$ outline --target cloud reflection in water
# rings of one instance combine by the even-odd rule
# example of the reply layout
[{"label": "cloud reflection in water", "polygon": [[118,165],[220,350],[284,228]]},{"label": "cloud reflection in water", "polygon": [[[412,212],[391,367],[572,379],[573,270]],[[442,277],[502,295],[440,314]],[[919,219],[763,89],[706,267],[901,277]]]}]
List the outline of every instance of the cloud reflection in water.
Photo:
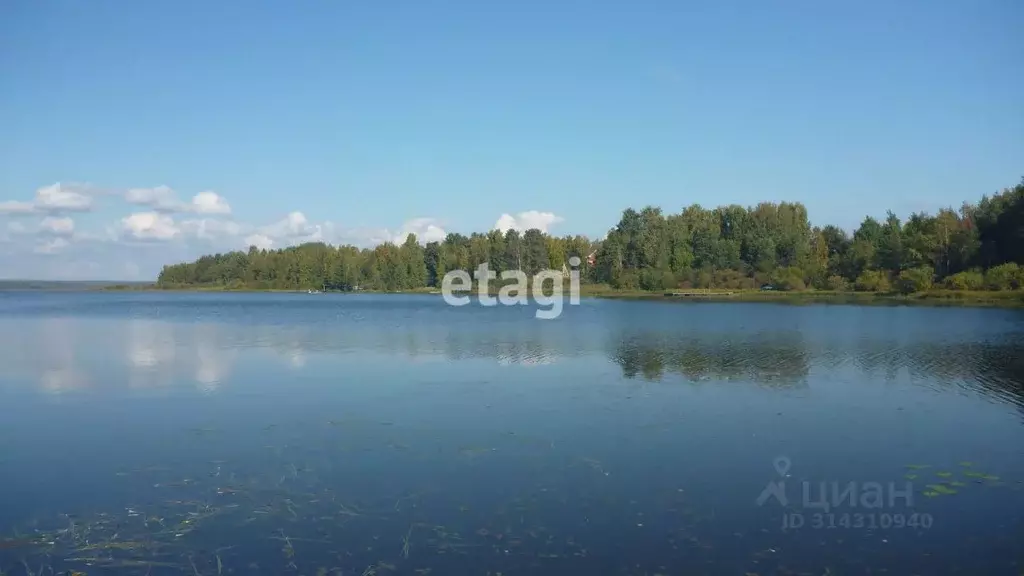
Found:
[{"label": "cloud reflection in water", "polygon": [[[1012,317],[994,317],[992,311],[948,311],[811,308],[668,306],[616,303],[581,308],[565,321],[543,322],[514,310],[436,308],[426,300],[389,300],[303,299],[276,309],[239,296],[232,299],[159,300],[148,308],[134,302],[131,315],[95,303],[78,317],[71,310],[0,319],[0,335],[7,344],[0,351],[6,387],[31,382],[48,393],[105,388],[158,389],[188,386],[208,394],[247,383],[236,374],[242,369],[279,369],[316,376],[321,369],[344,375],[347,361],[397,368],[401,363],[436,364],[482,361],[497,370],[531,367],[542,369],[574,362],[608,368],[620,378],[669,383],[743,383],[776,390],[828,386],[835,382],[924,386],[929,388],[971,390],[999,400],[1021,404],[1024,343]],[[956,321],[957,331],[926,329],[936,313]],[[887,321],[894,313],[908,316],[896,324]]]}]

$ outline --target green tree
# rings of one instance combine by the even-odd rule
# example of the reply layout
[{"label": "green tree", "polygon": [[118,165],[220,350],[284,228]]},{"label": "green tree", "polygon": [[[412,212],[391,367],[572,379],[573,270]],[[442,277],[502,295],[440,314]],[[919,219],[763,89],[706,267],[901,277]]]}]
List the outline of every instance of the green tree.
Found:
[{"label": "green tree", "polygon": [[446,271],[445,265],[443,259],[442,249],[439,243],[435,241],[427,243],[424,250],[424,258],[428,285],[434,287],[439,288]]},{"label": "green tree", "polygon": [[505,249],[504,263],[507,270],[524,270],[524,258],[523,241],[518,231],[514,229],[510,229],[506,231],[504,239]]},{"label": "green tree", "polygon": [[529,229],[524,233],[522,241],[523,266],[522,270],[531,276],[543,269],[547,269],[549,262],[549,256],[547,248],[547,242],[542,232],[538,229]]},{"label": "green tree", "polygon": [[1024,284],[1024,272],[1019,265],[1013,262],[1009,262],[994,267],[986,271],[984,278],[986,287],[991,290],[1007,290],[1020,289]]},{"label": "green tree", "polygon": [[400,250],[400,259],[405,269],[405,288],[418,288],[427,286],[428,274],[423,247],[419,244],[415,234],[409,233]]},{"label": "green tree", "polygon": [[921,266],[901,271],[898,277],[898,287],[900,291],[905,294],[927,291],[932,287],[934,279],[934,269],[929,266]]},{"label": "green tree", "polygon": [[981,290],[985,288],[985,277],[980,271],[974,270],[962,271],[945,278],[944,285],[947,289],[964,291],[965,290]]},{"label": "green tree", "polygon": [[889,292],[891,289],[890,281],[887,273],[882,270],[866,270],[858,276],[855,283],[855,287],[858,291],[881,292]]},{"label": "green tree", "polygon": [[503,271],[510,268],[507,262],[507,250],[505,240],[505,235],[499,230],[493,230],[488,233],[488,240],[489,268],[499,274]]},{"label": "green tree", "polygon": [[[754,206],[725,205],[709,210],[695,203],[672,215],[652,206],[624,209],[618,222],[600,242],[581,236],[554,237],[535,229],[522,234],[515,230],[447,235],[443,242],[431,242],[422,247],[412,234],[399,246],[389,242],[374,247],[332,246],[319,241],[270,250],[250,246],[245,250],[204,255],[192,261],[163,266],[157,281],[163,288],[199,285],[288,289],[327,288],[347,291],[358,286],[386,290],[439,286],[446,271],[459,269],[471,272],[484,261],[496,272],[517,268],[532,273],[545,268],[559,269],[572,256],[580,257],[582,278],[624,289],[662,290],[677,286],[744,288],[770,281],[788,289],[798,289],[809,282],[817,288],[844,289],[852,283],[859,290],[888,291],[893,277],[899,290],[921,290],[927,276],[951,289],[1018,290],[1024,283],[1024,178],[1019,184],[973,203],[965,202],[959,209],[943,208],[935,214],[911,213],[904,222],[890,210],[884,222],[866,216],[851,236],[835,225],[812,227],[803,204],[762,202]],[[597,258],[593,265],[585,261],[592,253]]]}]

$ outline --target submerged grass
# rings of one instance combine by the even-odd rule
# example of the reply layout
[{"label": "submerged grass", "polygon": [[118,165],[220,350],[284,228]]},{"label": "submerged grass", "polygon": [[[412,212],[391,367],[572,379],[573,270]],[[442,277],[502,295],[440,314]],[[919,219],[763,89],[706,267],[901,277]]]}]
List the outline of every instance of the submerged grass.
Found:
[{"label": "submerged grass", "polygon": [[[594,544],[610,533],[643,538],[662,530],[672,551],[689,558],[687,566],[710,565],[717,552],[703,530],[714,530],[715,510],[700,512],[700,502],[691,502],[682,487],[655,498],[640,496],[630,501],[614,500],[606,489],[615,482],[614,465],[587,455],[566,453],[553,460],[549,478],[524,469],[533,478],[527,490],[506,494],[489,508],[477,501],[461,500],[459,490],[381,490],[359,498],[334,476],[321,476],[319,471],[330,467],[331,454],[310,468],[307,447],[285,446],[277,456],[269,457],[261,471],[247,471],[224,460],[210,460],[190,478],[169,467],[137,468],[118,478],[138,479],[143,492],[132,492],[145,504],[89,515],[62,514],[54,521],[33,521],[31,530],[0,541],[0,573],[9,576],[112,573],[117,574],[206,576],[232,574],[325,575],[359,574],[370,575],[467,573],[466,566],[486,567],[490,574],[552,574],[591,573],[603,560]],[[952,478],[955,474],[992,487],[999,478],[976,470],[970,462],[933,473],[948,480],[926,485],[923,494],[930,499],[976,488]],[[482,473],[480,467],[464,457],[468,454],[502,452],[493,446],[463,448],[452,444],[444,457],[460,479]],[[750,573],[777,573],[777,551],[751,540]],[[623,574],[674,574],[664,566],[671,557],[633,558]],[[521,445],[548,454],[550,443]],[[905,467],[923,475],[930,465],[911,464]],[[381,453],[404,459],[408,452],[382,449]],[[22,558],[5,564],[5,551],[13,551]],[[336,437],[351,437],[350,431],[330,428]],[[806,565],[816,575],[828,567]],[[601,526],[601,533],[589,532],[591,526]],[[800,563],[806,559],[789,558],[785,561]]]}]

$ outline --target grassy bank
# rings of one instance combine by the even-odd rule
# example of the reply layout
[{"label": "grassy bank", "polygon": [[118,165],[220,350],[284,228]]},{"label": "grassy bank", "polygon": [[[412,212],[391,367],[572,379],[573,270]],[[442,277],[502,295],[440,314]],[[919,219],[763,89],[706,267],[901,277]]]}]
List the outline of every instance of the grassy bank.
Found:
[{"label": "grassy bank", "polygon": [[722,291],[712,289],[707,291],[695,290],[693,295],[677,296],[660,293],[606,290],[597,290],[589,296],[608,298],[671,300],[676,301],[725,301],[805,304],[816,303],[876,305],[915,305],[984,306],[1015,308],[1024,308],[1024,291],[968,291],[934,290],[909,294],[889,292],[821,291],[814,290],[798,291],[764,291],[756,290]]}]

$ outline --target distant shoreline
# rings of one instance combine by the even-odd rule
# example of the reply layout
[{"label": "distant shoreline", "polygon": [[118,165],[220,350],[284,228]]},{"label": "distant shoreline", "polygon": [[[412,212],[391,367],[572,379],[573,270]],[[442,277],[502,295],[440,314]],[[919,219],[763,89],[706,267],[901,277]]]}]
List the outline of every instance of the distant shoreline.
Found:
[{"label": "distant shoreline", "polygon": [[[1016,308],[1024,308],[1024,290],[1000,291],[958,291],[938,289],[909,294],[868,292],[808,291],[715,290],[691,289],[674,291],[677,295],[671,293],[618,290],[598,285],[583,284],[580,291],[581,298],[660,301],[772,303],[807,304],[904,305]],[[0,292],[163,292],[226,293],[279,293],[306,294],[308,289],[285,289],[242,287],[238,288],[220,285],[177,287],[158,287],[155,283],[87,281],[0,281]],[[404,294],[439,295],[439,291],[433,287],[398,291],[364,290],[343,292],[330,290],[324,294]],[[497,295],[498,291],[494,287],[490,295]],[[475,286],[471,294],[477,293]]]},{"label": "distant shoreline", "polygon": [[0,292],[25,291],[89,291],[113,289],[113,288],[129,290],[150,289],[155,288],[155,282],[123,281],[104,281],[100,280],[92,281],[27,280],[0,280]]},{"label": "distant shoreline", "polygon": [[[677,301],[699,301],[760,303],[894,305],[901,304],[943,306],[1024,308],[1024,290],[1002,291],[958,291],[938,289],[910,294],[844,291],[818,291],[814,290],[798,291],[727,290],[678,290],[688,295],[675,295],[671,293],[617,290],[593,285],[582,285],[580,292],[581,298],[596,298],[630,300]],[[92,289],[104,291],[199,292],[230,293],[308,293],[307,289],[281,289],[217,286],[197,286],[174,288],[164,288],[150,284],[141,286],[111,285]],[[431,288],[422,288],[398,291],[367,290],[351,291],[329,291],[323,294],[404,294],[439,295],[439,290]],[[497,295],[497,289],[492,289],[490,295]],[[477,293],[475,287],[471,294]]]}]

